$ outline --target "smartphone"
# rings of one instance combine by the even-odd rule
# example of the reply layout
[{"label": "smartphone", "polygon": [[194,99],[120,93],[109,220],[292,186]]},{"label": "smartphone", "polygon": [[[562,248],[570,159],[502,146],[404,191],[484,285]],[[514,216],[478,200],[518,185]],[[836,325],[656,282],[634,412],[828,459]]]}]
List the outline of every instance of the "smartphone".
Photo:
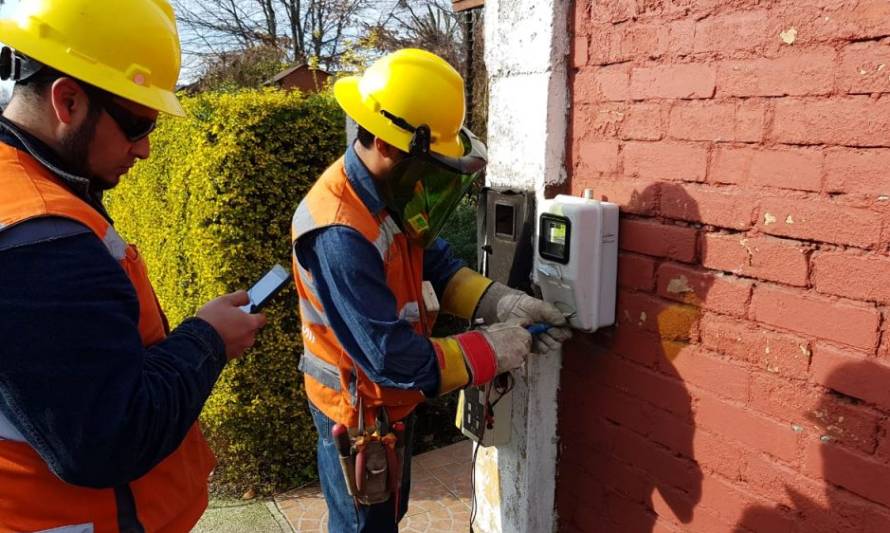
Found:
[{"label": "smartphone", "polygon": [[248,291],[250,303],[240,308],[245,312],[250,314],[259,312],[271,299],[287,285],[291,278],[291,273],[280,265],[276,265],[268,272],[255,284]]}]

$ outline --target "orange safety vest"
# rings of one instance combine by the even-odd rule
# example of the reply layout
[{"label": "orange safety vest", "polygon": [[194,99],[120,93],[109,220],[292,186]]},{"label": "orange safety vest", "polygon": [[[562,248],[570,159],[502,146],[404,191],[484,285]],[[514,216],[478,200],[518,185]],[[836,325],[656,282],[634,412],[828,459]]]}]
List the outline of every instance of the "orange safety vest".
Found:
[{"label": "orange safety vest", "polygon": [[[140,306],[139,331],[144,347],[156,344],[166,337],[165,321],[146,272],[146,268],[135,247],[124,242],[103,216],[67,189],[56,177],[29,155],[0,142],[0,231],[27,220],[39,217],[62,217],[75,220],[92,230],[119,262],[134,286]],[[0,439],[0,532],[30,532],[71,526],[76,531],[119,532],[115,493],[113,489],[92,489],[71,485],[56,477],[35,450],[25,442]],[[215,464],[215,460],[196,422],[175,451],[144,476],[130,483],[138,519],[147,532],[188,532],[207,508],[207,479]]]},{"label": "orange safety vest", "polygon": [[[376,215],[370,212],[350,183],[345,172],[343,157],[327,169],[298,206],[293,219],[292,238],[294,245],[303,235],[325,227],[339,225],[353,228],[378,249],[384,264],[387,284],[395,297],[400,318],[409,321],[417,333],[429,336],[432,324],[427,315],[422,294],[423,249],[410,243],[389,214],[384,211]],[[372,424],[378,408],[384,406],[391,421],[401,420],[425,399],[421,392],[382,387],[371,381],[361,369],[355,365],[330,326],[316,290],[311,273],[301,267],[294,253],[293,268],[299,300],[304,352],[299,368],[304,372],[305,388],[309,400],[328,417],[349,427],[356,427],[358,420],[357,396],[361,398],[366,411],[366,423]]]}]

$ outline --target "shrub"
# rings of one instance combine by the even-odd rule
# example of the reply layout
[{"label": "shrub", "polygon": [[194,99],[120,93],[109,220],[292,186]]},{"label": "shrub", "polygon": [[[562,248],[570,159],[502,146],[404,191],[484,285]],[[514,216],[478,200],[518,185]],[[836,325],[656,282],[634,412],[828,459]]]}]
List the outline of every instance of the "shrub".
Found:
[{"label": "shrub", "polygon": [[[163,307],[173,325],[194,314],[202,304],[221,294],[248,287],[276,262],[290,268],[290,221],[297,204],[321,172],[342,153],[344,144],[343,116],[330,94],[308,96],[277,91],[247,91],[223,94],[206,93],[183,99],[188,119],[163,119],[152,137],[152,158],[138,165],[109,196],[107,203],[121,233],[139,245]],[[315,476],[315,434],[296,364],[301,349],[294,291],[291,287],[268,308],[269,323],[248,355],[228,365],[201,415],[202,426],[220,462],[214,479],[216,487],[241,490],[253,487],[263,494],[292,487]]]}]

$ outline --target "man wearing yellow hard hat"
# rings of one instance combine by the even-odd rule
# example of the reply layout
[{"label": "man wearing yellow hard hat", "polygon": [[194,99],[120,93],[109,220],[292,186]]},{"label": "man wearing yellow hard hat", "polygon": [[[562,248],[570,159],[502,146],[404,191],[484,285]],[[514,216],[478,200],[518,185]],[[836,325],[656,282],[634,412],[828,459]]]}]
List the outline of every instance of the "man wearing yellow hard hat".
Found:
[{"label": "man wearing yellow hard hat", "polygon": [[195,421],[225,363],[248,349],[266,318],[247,314],[238,309],[249,301],[244,291],[210,301],[197,314],[170,332],[136,248],[120,238],[102,204],[102,192],[114,187],[135,161],[149,157],[149,137],[159,113],[184,114],[173,92],[180,68],[180,47],[172,7],[164,0],[23,0],[11,17],[0,20],[0,78],[16,81],[13,96],[0,121],[0,395],[0,531],[78,533],[92,532],[189,531],[207,506],[207,479],[215,461]]},{"label": "man wearing yellow hard hat", "polygon": [[[464,126],[464,83],[458,72],[442,59],[426,51],[406,48],[379,59],[362,76],[339,79],[334,88],[338,104],[359,126],[357,141],[323,174],[298,207],[293,219],[294,263],[304,350],[300,363],[310,407],[318,432],[318,468],[329,511],[329,530],[339,532],[395,532],[408,504],[413,410],[424,399],[493,380],[496,375],[520,367],[533,349],[533,339],[524,326],[536,321],[556,326],[540,337],[534,351],[555,348],[570,335],[557,308],[481,276],[454,258],[448,244],[437,235],[471,184],[479,178],[487,162],[485,146]],[[445,338],[429,338],[438,310],[485,324],[484,328]]]}]

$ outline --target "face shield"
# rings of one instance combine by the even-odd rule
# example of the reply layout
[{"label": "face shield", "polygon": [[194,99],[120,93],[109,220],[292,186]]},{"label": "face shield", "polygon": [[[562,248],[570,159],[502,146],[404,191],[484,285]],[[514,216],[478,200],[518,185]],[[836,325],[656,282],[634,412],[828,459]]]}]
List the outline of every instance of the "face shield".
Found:
[{"label": "face shield", "polygon": [[480,177],[487,163],[486,146],[466,128],[461,128],[460,139],[465,151],[462,157],[449,157],[430,151],[430,132],[428,127],[420,126],[414,130],[414,135],[408,155],[396,165],[380,186],[381,197],[402,230],[413,243],[425,247],[435,241],[451,215],[472,184]]}]

